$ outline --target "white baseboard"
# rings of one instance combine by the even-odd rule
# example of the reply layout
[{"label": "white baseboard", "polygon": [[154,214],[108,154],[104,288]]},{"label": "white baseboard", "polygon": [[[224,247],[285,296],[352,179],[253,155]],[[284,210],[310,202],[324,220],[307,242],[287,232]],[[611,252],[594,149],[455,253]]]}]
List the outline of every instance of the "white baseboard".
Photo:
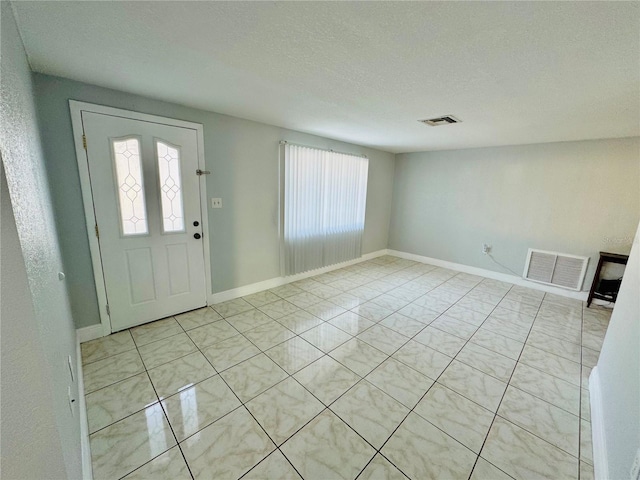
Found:
[{"label": "white baseboard", "polygon": [[[78,381],[78,406],[80,426],[81,442],[82,480],[93,480],[89,432],[84,392],[83,369],[82,364],[80,331],[89,328],[94,330],[94,326],[76,330],[77,342],[76,370]],[[102,326],[98,324],[100,335],[102,337]]]},{"label": "white baseboard", "polygon": [[230,300],[280,286],[317,275],[342,268],[388,254],[387,248],[366,254],[357,259],[321,268],[295,275],[284,277],[277,277],[267,280],[243,286],[212,294],[209,298],[209,304],[214,304]]},{"label": "white baseboard", "polygon": [[96,324],[90,326],[77,329],[76,331],[78,342],[79,344],[105,336],[104,330],[102,324]]},{"label": "white baseboard", "polygon": [[551,293],[562,296],[579,300],[586,301],[588,297],[588,292],[579,292],[571,291],[556,287],[544,285],[534,282],[532,282],[517,276],[480,268],[419,255],[389,249],[388,254],[402,258],[412,260],[466,273],[481,276],[522,286]]},{"label": "white baseboard", "polygon": [[583,301],[587,301],[588,292],[575,292],[556,287],[544,285],[535,282],[531,282],[517,276],[451,262],[434,258],[388,249],[383,249],[364,255],[358,259],[286,277],[279,277],[212,294],[209,298],[209,304],[219,303],[273,288],[358,263],[384,255],[390,255],[453,270],[498,280]]},{"label": "white baseboard", "polygon": [[595,480],[609,480],[609,475],[606,442],[604,427],[603,408],[599,375],[597,366],[593,368],[589,378],[589,384],[591,415],[593,454]]}]

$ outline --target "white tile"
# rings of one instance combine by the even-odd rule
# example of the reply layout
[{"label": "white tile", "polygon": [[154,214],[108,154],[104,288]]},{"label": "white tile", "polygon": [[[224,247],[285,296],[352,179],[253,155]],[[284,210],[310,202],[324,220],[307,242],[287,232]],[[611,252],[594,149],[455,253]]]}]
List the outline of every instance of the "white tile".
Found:
[{"label": "white tile", "polygon": [[[265,324],[271,322],[272,318],[258,309],[252,309],[227,317],[226,321],[235,329],[240,332],[244,332]],[[262,306],[266,308],[269,304]]]},{"label": "white tile", "polygon": [[168,318],[166,319],[160,320],[142,325],[134,328],[130,330],[132,336],[137,346],[140,346],[183,332],[182,328],[174,318]]},{"label": "white tile", "polygon": [[348,391],[330,406],[331,410],[376,448],[380,448],[387,439],[409,412],[409,409],[364,379]]},{"label": "white tile", "polygon": [[434,381],[416,370],[391,357],[386,360],[366,377],[367,380],[409,408],[413,408],[428,389],[433,385]]},{"label": "white tile", "polygon": [[326,353],[334,349],[352,338],[352,336],[328,323],[324,323],[315,327],[300,334],[301,337],[319,349]]},{"label": "white tile", "polygon": [[578,479],[578,459],[559,449],[521,428],[497,416],[492,426],[481,454],[481,456],[506,473],[517,479],[526,479],[533,478],[554,480],[559,478],[568,479]]},{"label": "white tile", "polygon": [[579,444],[578,438],[579,430],[579,418],[576,416],[519,389],[509,386],[501,403],[498,413],[502,417],[552,444],[577,457]]},{"label": "white tile", "polygon": [[379,324],[407,337],[412,337],[425,328],[426,324],[410,318],[397,312],[379,322]]},{"label": "white tile", "polygon": [[198,309],[176,316],[175,318],[185,331],[221,320],[222,318],[216,311],[209,307]]},{"label": "white tile", "polygon": [[269,291],[262,291],[260,292],[243,297],[243,299],[255,307],[259,307],[266,304],[271,303],[280,299],[280,297],[273,293]]},{"label": "white tile", "polygon": [[116,354],[135,349],[136,346],[132,339],[130,331],[126,331],[120,332],[90,341],[81,344],[82,364],[87,364]]},{"label": "white tile", "polygon": [[89,433],[92,433],[109,425],[158,401],[156,394],[147,375],[144,372],[86,395],[86,404]]},{"label": "white tile", "polygon": [[176,359],[187,355],[196,351],[197,347],[195,345],[186,333],[182,333],[141,346],[138,349],[141,357],[147,369],[153,368]]},{"label": "white tile", "polygon": [[343,364],[360,376],[364,376],[374,369],[388,357],[385,353],[356,338],[355,337],[334,350],[330,352],[331,357]]},{"label": "white tile", "polygon": [[221,373],[221,375],[237,396],[244,402],[248,401],[287,377],[289,375],[264,354],[260,354],[233,367]]},{"label": "white tile", "polygon": [[185,461],[179,448],[176,446],[165,452],[123,478],[127,480],[146,480],[150,479],[159,480],[190,480],[192,478]]},{"label": "white tile", "polygon": [[271,320],[270,322],[244,332],[244,336],[247,338],[259,348],[264,351],[277,345],[295,336],[293,332],[286,328],[276,321]]},{"label": "white tile", "polygon": [[504,382],[508,382],[516,365],[516,361],[493,351],[473,343],[469,343],[456,355],[456,360],[473,367]]},{"label": "white tile", "polygon": [[238,331],[231,326],[225,319],[205,325],[190,330],[186,332],[199,349],[203,349],[209,346],[220,342],[232,337],[238,335]]},{"label": "white tile", "polygon": [[381,455],[377,454],[373,459],[366,467],[358,477],[358,480],[406,480],[407,477],[402,473],[392,464]]},{"label": "white tile", "polygon": [[477,461],[472,474],[469,480],[512,480],[512,478],[504,472],[485,460],[480,456]]},{"label": "white tile", "polygon": [[289,374],[293,374],[324,355],[324,353],[308,342],[300,337],[294,337],[270,349],[265,352],[270,358]]},{"label": "white tile", "polygon": [[219,373],[239,363],[260,353],[260,350],[252,343],[242,335],[238,335],[208,347],[202,351],[207,358]]},{"label": "white tile", "polygon": [[495,378],[455,360],[454,360],[438,380],[442,384],[476,403],[493,412],[496,411],[506,388],[507,384]]},{"label": "white tile", "polygon": [[303,310],[299,310],[276,320],[290,330],[297,334],[300,334],[323,323],[322,320]]},{"label": "white tile", "polygon": [[190,469],[195,479],[239,478],[275,450],[275,446],[267,435],[244,407],[240,407],[182,442],[181,447]]},{"label": "white tile", "polygon": [[418,342],[442,353],[453,358],[460,351],[465,344],[466,340],[433,327],[427,326],[412,339]]},{"label": "white tile", "polygon": [[467,479],[473,467],[476,456],[473,452],[416,414],[412,412],[382,448],[381,453],[410,478],[417,479],[433,479]]},{"label": "white tile", "polygon": [[324,356],[296,373],[293,377],[297,380],[326,405],[329,405],[361,379],[351,370],[329,356]]},{"label": "white tile", "polygon": [[277,445],[281,444],[325,408],[323,404],[319,401],[299,383],[291,377],[289,377],[254,398],[245,405]]},{"label": "white tile", "polygon": [[392,357],[393,358],[405,364],[432,379],[437,379],[439,375],[443,372],[452,359],[446,355],[423,345],[413,340],[411,340],[398,350]]},{"label": "white tile", "polygon": [[223,302],[210,306],[218,313],[223,317],[229,317],[252,309],[254,307],[242,298],[239,298]]},{"label": "white tile", "polygon": [[279,450],[276,450],[263,460],[242,478],[244,480],[269,480],[273,479],[284,480],[301,480],[301,478],[293,467]]},{"label": "white tile", "polygon": [[166,420],[162,408],[158,402],[145,409],[96,432],[90,436],[90,441],[93,472],[93,478],[97,480],[104,479],[120,478],[136,469],[176,445],[176,441]]},{"label": "white tile", "polygon": [[299,308],[285,300],[278,300],[278,301],[261,306],[260,309],[261,311],[273,319],[277,320],[281,318],[291,314],[299,310]]},{"label": "white tile", "polygon": [[119,354],[107,357],[84,366],[83,369],[85,394],[86,394],[133,376],[144,371],[144,365],[137,350],[130,350]]},{"label": "white tile", "polygon": [[163,400],[162,404],[171,425],[179,442],[190,436],[240,406],[240,402],[230,389],[220,377],[216,375],[201,382],[189,388],[184,389],[170,397]]},{"label": "white tile", "polygon": [[148,371],[149,376],[160,398],[167,397],[176,393],[183,388],[188,387],[216,374],[215,370],[201,352],[195,352],[152,369]]},{"label": "white tile", "polygon": [[476,453],[480,450],[494,418],[494,414],[490,411],[438,383],[436,383],[416,406],[413,411]]},{"label": "white tile", "polygon": [[375,323],[356,314],[356,313],[350,311],[342,314],[328,321],[328,323],[342,330],[351,335],[355,336],[374,325]]},{"label": "white tile", "polygon": [[409,341],[409,337],[403,335],[380,324],[377,324],[366,330],[358,335],[357,338],[367,343],[388,355],[392,354]]},{"label": "white tile", "polygon": [[576,386],[536,369],[523,364],[519,363],[514,372],[511,382],[512,385],[544,400],[575,415],[579,415],[580,405],[580,387]]},{"label": "white tile", "polygon": [[334,414],[327,409],[281,446],[281,450],[305,480],[348,479],[354,479],[376,453],[374,449],[361,438]]}]

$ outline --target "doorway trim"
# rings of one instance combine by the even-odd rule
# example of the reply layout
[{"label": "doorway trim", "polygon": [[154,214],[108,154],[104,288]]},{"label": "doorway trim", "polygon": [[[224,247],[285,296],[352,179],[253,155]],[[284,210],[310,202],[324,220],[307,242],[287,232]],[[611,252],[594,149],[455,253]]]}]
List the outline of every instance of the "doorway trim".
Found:
[{"label": "doorway trim", "polygon": [[[204,150],[204,129],[202,124],[174,119],[117,108],[73,100],[69,100],[69,106],[71,115],[73,134],[85,216],[96,290],[103,336],[111,334],[111,324],[110,317],[107,311],[107,295],[99,244],[97,236],[92,233],[91,225],[97,224],[93,205],[94,201],[91,187],[87,152],[84,147],[83,137],[84,133],[81,114],[83,111],[166,125],[191,129],[196,131],[198,158],[198,169],[206,170]],[[202,242],[204,255],[206,300],[208,306],[212,293],[211,260],[210,250],[208,208],[205,176],[205,180],[200,182],[200,206],[202,214],[203,235],[207,241]]]}]

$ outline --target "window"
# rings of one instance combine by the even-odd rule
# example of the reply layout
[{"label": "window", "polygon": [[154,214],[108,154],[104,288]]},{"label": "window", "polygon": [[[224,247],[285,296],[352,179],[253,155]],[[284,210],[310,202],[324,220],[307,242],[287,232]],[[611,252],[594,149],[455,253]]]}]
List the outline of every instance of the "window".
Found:
[{"label": "window", "polygon": [[180,153],[178,148],[161,141],[156,141],[156,147],[158,166],[159,181],[164,233],[185,232],[183,205],[180,164]]},{"label": "window", "polygon": [[148,228],[143,177],[140,153],[140,143],[138,138],[127,138],[112,141],[113,152],[116,172],[117,186],[122,234],[127,236],[148,234]]},{"label": "window", "polygon": [[289,275],[357,258],[361,256],[361,244],[364,227],[368,169],[368,158],[290,144],[284,144],[283,237],[284,274]]}]

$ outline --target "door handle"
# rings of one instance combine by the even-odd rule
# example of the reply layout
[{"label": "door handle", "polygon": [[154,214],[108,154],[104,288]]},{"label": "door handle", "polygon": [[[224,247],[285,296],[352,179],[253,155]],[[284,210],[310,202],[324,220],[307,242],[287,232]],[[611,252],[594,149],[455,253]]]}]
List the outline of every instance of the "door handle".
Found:
[{"label": "door handle", "polygon": [[195,233],[194,236],[195,239],[199,239],[201,238],[201,234],[199,233]]}]

